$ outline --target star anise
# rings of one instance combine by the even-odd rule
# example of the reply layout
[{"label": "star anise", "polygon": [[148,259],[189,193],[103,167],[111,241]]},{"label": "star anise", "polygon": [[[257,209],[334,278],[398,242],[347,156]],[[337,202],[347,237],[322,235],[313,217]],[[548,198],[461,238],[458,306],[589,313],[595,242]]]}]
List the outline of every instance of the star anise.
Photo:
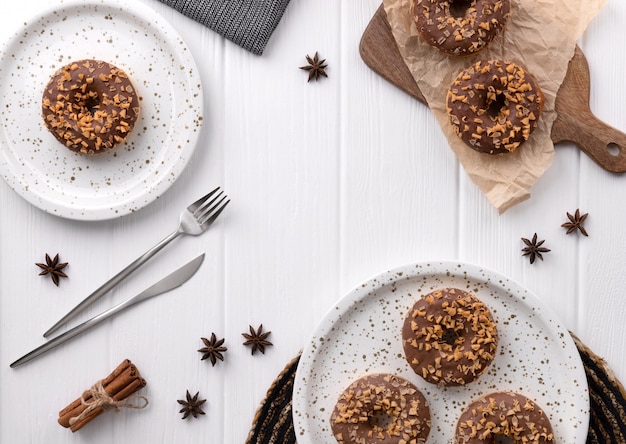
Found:
[{"label": "star anise", "polygon": [[306,56],[307,62],[310,64],[299,68],[301,69],[309,71],[309,74],[307,82],[309,82],[314,78],[317,82],[321,76],[328,77],[325,71],[327,64],[325,64],[325,59],[320,60],[317,51],[312,59],[309,55]]},{"label": "star anise", "polygon": [[526,247],[521,250],[524,252],[523,256],[530,256],[530,264],[533,264],[536,258],[543,260],[542,253],[546,253],[551,251],[551,250],[541,246],[544,244],[545,240],[537,241],[537,234],[535,233],[531,241],[525,238],[521,238],[524,243],[525,243]]},{"label": "star anise", "polygon": [[197,351],[203,353],[201,360],[209,359],[214,367],[217,361],[217,360],[224,361],[224,358],[222,353],[227,351],[227,348],[223,346],[225,340],[223,339],[217,340],[215,333],[212,333],[210,339],[202,338],[201,339],[206,346]]},{"label": "star anise", "polygon": [[578,229],[584,236],[588,236],[587,232],[583,225],[585,220],[588,216],[588,213],[581,215],[578,208],[572,216],[568,211],[567,216],[570,221],[561,225],[561,227],[567,228],[566,234],[570,234]]},{"label": "star anise", "polygon": [[57,253],[52,260],[46,252],[45,259],[46,263],[36,263],[36,265],[42,269],[39,275],[50,275],[53,282],[56,286],[59,286],[59,280],[61,277],[65,278],[69,277],[62,271],[69,263],[59,263],[59,256]]},{"label": "star anise", "polygon": [[178,400],[176,401],[184,407],[178,412],[183,414],[182,419],[185,419],[191,415],[196,418],[200,415],[205,415],[205,413],[200,406],[206,402],[206,399],[198,400],[199,392],[198,392],[192,397],[187,389],[186,394],[186,400]]},{"label": "star anise", "polygon": [[252,346],[252,350],[251,354],[254,354],[258,349],[263,355],[265,351],[265,347],[274,345],[270,341],[266,340],[271,333],[271,331],[267,332],[263,332],[263,325],[261,324],[255,332],[254,328],[250,325],[249,328],[250,334],[242,333],[242,335],[247,340],[242,344],[245,346]]}]

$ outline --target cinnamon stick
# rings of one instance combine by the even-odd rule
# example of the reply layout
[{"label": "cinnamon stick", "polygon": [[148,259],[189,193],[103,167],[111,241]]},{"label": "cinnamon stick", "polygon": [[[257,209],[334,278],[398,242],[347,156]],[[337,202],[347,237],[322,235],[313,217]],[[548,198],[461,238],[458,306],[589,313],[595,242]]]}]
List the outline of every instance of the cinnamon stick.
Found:
[{"label": "cinnamon stick", "polygon": [[[62,410],[59,413],[59,423],[66,428],[69,427],[69,418],[78,414],[83,411],[86,407],[82,405],[81,397],[79,397]],[[117,378],[132,364],[130,360],[126,359],[102,381],[105,388],[108,392],[108,387],[111,383],[111,382]]]},{"label": "cinnamon stick", "polygon": [[[115,395],[111,397],[116,401],[121,401],[127,398],[140,389],[146,385],[146,381],[142,378],[133,381]],[[70,429],[73,433],[78,430],[93,419],[105,410],[101,407],[97,407],[86,415],[84,418],[70,425]]]},{"label": "cinnamon stick", "polygon": [[[124,400],[146,385],[146,381],[141,377],[140,373],[136,367],[130,360],[126,359],[114,370],[106,377],[87,390],[79,397],[59,412],[59,424],[66,428],[70,428],[74,433],[100,414],[106,406],[117,408],[116,404]],[[105,407],[98,405],[88,412],[84,413],[90,407],[89,404],[99,400],[94,399],[92,393],[96,386],[103,391],[102,395],[106,396],[111,402],[101,402]],[[122,405],[126,407],[131,407],[128,405]],[[139,407],[132,406],[135,408],[143,408]]]}]

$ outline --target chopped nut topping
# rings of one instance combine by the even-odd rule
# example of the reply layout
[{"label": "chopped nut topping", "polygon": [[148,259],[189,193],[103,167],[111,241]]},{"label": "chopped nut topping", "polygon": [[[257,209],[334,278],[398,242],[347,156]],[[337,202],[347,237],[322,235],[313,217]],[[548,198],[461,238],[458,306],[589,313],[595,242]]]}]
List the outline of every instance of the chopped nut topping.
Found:
[{"label": "chopped nut topping", "polygon": [[461,290],[449,288],[435,291],[418,300],[406,321],[403,331],[404,348],[412,368],[428,381],[442,385],[462,385],[474,379],[484,372],[494,358],[497,347],[497,327],[487,307],[474,296]]},{"label": "chopped nut topping", "polygon": [[[459,137],[478,151],[490,153],[504,153],[516,150],[530,135],[537,123],[543,104],[542,95],[533,78],[520,67],[512,63],[495,60],[490,62],[480,61],[459,74],[448,91],[447,108],[450,123]],[[472,116],[462,128],[459,124],[459,120],[467,116]],[[466,103],[457,100],[460,92],[470,100]]]},{"label": "chopped nut topping", "polygon": [[[548,418],[542,410],[538,408],[534,402],[520,394],[504,392],[498,392],[483,397],[472,403],[460,417],[456,432],[455,442],[466,442],[475,438],[491,442],[497,436],[505,436],[517,443],[523,443],[546,444],[555,442],[553,432]],[[524,402],[524,411],[521,407],[520,402]]]},{"label": "chopped nut topping", "polygon": [[420,34],[428,44],[445,53],[453,56],[472,55],[486,47],[491,41],[503,28],[509,16],[511,3],[507,0],[493,0],[493,7],[487,3],[478,8],[475,2],[468,3],[467,7],[463,8],[465,2],[457,2],[434,0],[413,0],[412,5],[412,14]]},{"label": "chopped nut topping", "polygon": [[46,125],[56,137],[72,150],[85,153],[104,151],[125,140],[138,116],[139,107],[132,107],[132,113],[128,113],[134,97],[121,94],[117,91],[133,91],[124,72],[106,63],[92,60],[85,60],[67,65],[56,74],[47,86],[42,101],[42,110]]},{"label": "chopped nut topping", "polygon": [[340,443],[364,442],[366,438],[374,438],[384,443],[390,438],[395,438],[392,442],[419,443],[424,443],[429,433],[431,425],[429,407],[424,397],[411,383],[400,377],[389,374],[375,374],[362,377],[352,383],[340,396],[331,416],[331,425],[336,439]]}]

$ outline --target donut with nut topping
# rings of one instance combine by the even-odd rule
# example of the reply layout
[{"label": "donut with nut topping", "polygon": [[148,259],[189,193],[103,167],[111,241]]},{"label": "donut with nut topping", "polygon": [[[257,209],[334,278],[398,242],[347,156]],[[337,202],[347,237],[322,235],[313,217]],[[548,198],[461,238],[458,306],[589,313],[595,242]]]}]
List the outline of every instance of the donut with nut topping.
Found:
[{"label": "donut with nut topping", "polygon": [[458,74],[447,92],[446,105],[448,119],[455,133],[470,147],[478,152],[490,154],[502,154],[514,152],[529,139],[539,120],[545,101],[542,91],[533,76],[523,68],[515,63],[499,60],[479,61]]},{"label": "donut with nut topping", "polygon": [[555,442],[553,430],[547,415],[535,402],[523,395],[511,392],[495,392],[482,397],[471,403],[458,419],[454,440],[454,444],[471,444],[494,443],[498,437],[506,437],[515,443],[549,444]]},{"label": "donut with nut topping", "polygon": [[510,14],[510,0],[412,0],[411,7],[411,12],[419,34],[429,45],[450,56],[470,56],[476,54],[488,46],[491,41],[503,30]]},{"label": "donut with nut topping", "polygon": [[84,59],[66,64],[54,74],[44,90],[42,100],[42,114],[45,125],[60,142],[72,151],[84,154],[98,154],[112,150],[126,140],[133,128],[140,112],[139,98],[133,85],[126,73],[121,69],[109,63],[100,60]]},{"label": "donut with nut topping", "polygon": [[431,417],[429,405],[420,391],[410,382],[400,376],[384,373],[378,373],[364,376],[354,381],[341,393],[331,415],[331,429],[339,444],[382,444],[425,443],[431,428]]},{"label": "donut with nut topping", "polygon": [[488,307],[474,295],[460,289],[452,288],[443,288],[425,295],[418,299],[405,317],[402,332],[402,340],[406,360],[414,371],[428,382],[440,386],[458,386],[468,384],[475,380],[486,371],[496,355],[498,339],[497,326]]}]

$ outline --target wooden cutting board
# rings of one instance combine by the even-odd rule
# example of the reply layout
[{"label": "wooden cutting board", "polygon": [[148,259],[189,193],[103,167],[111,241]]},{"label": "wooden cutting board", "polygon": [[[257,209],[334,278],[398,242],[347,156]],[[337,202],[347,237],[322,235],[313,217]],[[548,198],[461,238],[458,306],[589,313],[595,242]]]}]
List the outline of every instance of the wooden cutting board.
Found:
[{"label": "wooden cutting board", "polygon": [[[555,144],[566,141],[572,142],[588,155],[603,168],[614,173],[626,173],[626,134],[604,123],[594,116],[589,107],[590,85],[590,77],[588,63],[581,49],[577,46],[573,57],[569,63],[567,74],[557,94],[556,103],[557,118],[552,127],[551,138]],[[401,55],[397,46],[383,6],[381,4],[365,30],[360,43],[360,54],[364,62],[375,72],[421,102],[427,104],[425,99]]]}]

